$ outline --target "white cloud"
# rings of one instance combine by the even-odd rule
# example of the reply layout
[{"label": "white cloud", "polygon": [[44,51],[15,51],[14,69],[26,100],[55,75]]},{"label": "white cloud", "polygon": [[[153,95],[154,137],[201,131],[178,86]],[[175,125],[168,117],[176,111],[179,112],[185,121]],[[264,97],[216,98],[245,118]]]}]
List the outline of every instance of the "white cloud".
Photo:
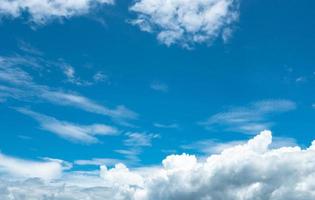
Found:
[{"label": "white cloud", "polygon": [[199,43],[210,42],[221,35],[225,41],[231,34],[231,26],[238,20],[239,14],[239,0],[196,0],[192,1],[188,0],[139,0],[129,9],[137,14],[137,18],[131,21],[132,24],[139,26],[142,31],[157,33],[157,39],[168,46],[177,43],[187,47],[191,46],[192,44]]},{"label": "white cloud", "polygon": [[[190,144],[184,145],[181,146],[182,149],[187,150],[192,150],[196,152],[200,153],[206,156],[208,156],[212,154],[217,154],[222,152],[226,149],[239,145],[243,145],[247,143],[247,141],[245,140],[239,140],[226,142],[222,142],[215,140],[210,140],[212,139],[208,140],[202,140],[194,142]],[[292,147],[297,146],[295,139],[286,137],[273,137],[273,141],[271,145],[269,147],[272,149],[284,147]]]},{"label": "white cloud", "polygon": [[74,164],[79,165],[86,166],[84,165],[99,166],[103,165],[110,166],[114,166],[114,165],[119,163],[123,163],[123,161],[118,159],[104,158],[94,158],[90,160],[76,160],[74,163]]},{"label": "white cloud", "polygon": [[152,141],[160,137],[160,135],[151,133],[130,132],[129,132],[125,133],[125,135],[127,138],[123,141],[125,146],[126,146],[126,149],[118,149],[114,151],[124,156],[125,160],[123,163],[126,163],[132,165],[139,165],[140,160],[139,156],[143,151],[144,148],[151,147],[152,145]]},{"label": "white cloud", "polygon": [[[99,104],[88,98],[74,92],[60,90],[35,83],[32,77],[24,68],[36,68],[36,69],[44,67],[46,63],[40,59],[40,62],[32,57],[0,57],[0,82],[7,84],[5,85],[1,85],[0,92],[0,97],[5,98],[9,97],[23,101],[33,98],[44,100],[57,105],[75,107],[88,112],[109,116],[122,125],[127,124],[126,120],[131,119],[136,119],[138,114],[122,105],[119,105],[114,108],[109,108]],[[70,76],[75,75],[70,70],[67,74]],[[27,89],[27,93],[23,92]]]},{"label": "white cloud", "polygon": [[44,54],[43,52],[34,47],[30,44],[22,40],[19,40],[18,45],[19,49],[24,52],[31,55],[43,56]]},{"label": "white cloud", "polygon": [[75,16],[87,14],[91,11],[91,9],[101,5],[110,4],[114,4],[113,0],[2,0],[0,3],[0,16],[15,18],[20,17],[25,13],[29,16],[29,20],[37,24],[44,24],[51,20],[56,19],[64,19],[69,18]]},{"label": "white cloud", "polygon": [[296,109],[296,105],[293,101],[287,100],[267,100],[263,101],[260,101],[252,103],[245,107],[231,107],[228,111],[215,114],[209,118],[205,121],[200,123],[202,125],[210,129],[218,127],[234,131],[245,133],[251,133],[251,134],[270,128],[273,124],[269,119],[272,115],[290,111]]},{"label": "white cloud", "polygon": [[168,92],[169,88],[167,84],[159,82],[153,82],[152,84],[151,82],[150,88],[156,91],[163,92]]},{"label": "white cloud", "polygon": [[116,128],[102,124],[84,125],[75,124],[64,121],[58,120],[52,117],[37,113],[27,109],[21,108],[16,109],[22,113],[30,116],[39,122],[41,129],[48,131],[57,135],[65,139],[75,142],[90,144],[99,142],[96,136],[115,135],[119,134]]},{"label": "white cloud", "polygon": [[100,72],[95,73],[93,77],[94,82],[103,82],[108,81],[108,76],[102,72],[98,71]]},{"label": "white cloud", "polygon": [[136,147],[140,147],[151,146],[152,144],[152,140],[159,137],[159,135],[157,134],[150,134],[134,132],[128,132],[130,133],[126,133],[127,138],[128,137],[124,142],[126,146]]},{"label": "white cloud", "polygon": [[106,115],[111,117],[115,119],[133,119],[137,118],[137,114],[134,112],[128,109],[124,106],[118,106],[114,109],[110,109],[101,105],[100,105],[89,99],[85,97],[78,94],[68,92],[48,90],[45,88],[40,91],[40,97],[46,100],[59,105],[71,106],[79,108],[86,111],[103,115]]},{"label": "white cloud", "polygon": [[4,172],[8,173],[12,176],[22,177],[27,178],[32,178],[36,177],[44,179],[55,179],[61,176],[62,174],[63,167],[63,163],[59,160],[49,160],[44,162],[42,161],[36,161],[24,160],[8,156],[1,153],[0,154],[0,172]]},{"label": "white cloud", "polygon": [[179,125],[175,123],[171,124],[163,124],[159,123],[155,123],[152,125],[158,128],[173,129],[179,128]]},{"label": "white cloud", "polygon": [[142,176],[136,173],[130,171],[125,165],[121,164],[117,164],[114,168],[110,169],[109,169],[105,166],[101,166],[100,173],[101,178],[103,178],[105,182],[109,183],[112,187],[116,185],[124,186],[130,186],[143,187],[144,185],[144,180]]},{"label": "white cloud", "polygon": [[71,66],[65,66],[64,71],[65,75],[69,78],[67,79],[72,79],[70,80],[74,79],[75,75],[75,71],[73,67]]},{"label": "white cloud", "polygon": [[180,155],[171,155],[162,161],[162,166],[157,166],[134,169],[128,169],[124,164],[118,164],[113,168],[101,167],[99,174],[83,172],[78,174],[74,172],[66,174],[60,179],[50,182],[45,182],[35,179],[31,179],[23,181],[14,181],[10,179],[1,179],[0,184],[0,198],[21,200],[28,199],[67,199],[71,200],[80,199],[86,199],[101,200],[105,199],[122,200],[183,200],[209,200],[213,199],[218,200],[293,200],[302,199],[309,200],[315,198],[315,141],[308,149],[302,149],[298,146],[292,147],[270,148],[272,140],[271,132],[265,131],[243,144],[231,146],[225,149],[221,153],[209,156],[206,160],[199,160],[193,155],[184,154]]},{"label": "white cloud", "polygon": [[[98,73],[93,76],[93,81],[82,80],[76,73],[75,68],[70,65],[65,65],[62,67],[63,71],[63,72],[67,79],[66,81],[75,85],[80,86],[90,86],[96,83],[97,82],[104,81],[102,80],[101,79],[101,73],[100,75],[98,71]],[[98,79],[96,81],[95,76],[97,75],[97,76]]]}]

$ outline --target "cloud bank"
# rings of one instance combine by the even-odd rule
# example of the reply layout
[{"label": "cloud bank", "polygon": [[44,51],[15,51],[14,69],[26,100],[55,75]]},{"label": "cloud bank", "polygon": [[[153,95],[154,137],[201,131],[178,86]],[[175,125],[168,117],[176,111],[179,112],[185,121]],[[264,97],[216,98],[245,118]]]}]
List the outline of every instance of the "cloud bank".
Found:
[{"label": "cloud bank", "polygon": [[136,19],[131,20],[131,23],[138,26],[143,31],[149,32],[157,34],[157,39],[168,46],[178,43],[184,46],[188,47],[194,44],[199,43],[210,42],[220,36],[226,41],[231,36],[233,23],[237,21],[239,16],[239,0],[196,0],[192,1],[188,0],[139,0],[129,9],[137,14]]},{"label": "cloud bank", "polygon": [[[303,149],[297,146],[293,147],[269,148],[272,142],[272,136],[270,131],[264,131],[246,143],[228,147],[218,154],[210,155],[206,160],[199,160],[193,155],[171,155],[162,161],[162,166],[132,169],[128,169],[125,165],[119,164],[110,169],[105,166],[101,166],[99,173],[77,172],[65,173],[62,178],[44,182],[39,179],[18,180],[1,178],[0,185],[0,199],[51,199],[55,200],[68,199],[84,199],[147,200],[151,199],[160,200],[251,200],[309,200],[315,198],[315,141],[308,149]],[[1,166],[5,165],[6,159],[0,160]]]},{"label": "cloud bank", "polygon": [[89,13],[91,9],[97,6],[107,4],[112,4],[115,2],[112,0],[2,0],[0,3],[0,16],[15,18],[20,17],[25,14],[27,14],[31,22],[38,24],[44,24],[49,21],[53,19],[63,19],[85,14]]}]

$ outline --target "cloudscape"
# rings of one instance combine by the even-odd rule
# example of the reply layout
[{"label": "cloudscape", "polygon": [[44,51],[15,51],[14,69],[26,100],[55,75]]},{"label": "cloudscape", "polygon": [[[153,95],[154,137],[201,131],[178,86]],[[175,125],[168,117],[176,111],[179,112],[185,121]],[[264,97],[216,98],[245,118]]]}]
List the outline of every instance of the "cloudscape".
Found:
[{"label": "cloudscape", "polygon": [[0,200],[242,200],[315,200],[315,97],[314,93],[315,79],[315,34],[314,17],[315,1],[239,0],[0,0]]}]

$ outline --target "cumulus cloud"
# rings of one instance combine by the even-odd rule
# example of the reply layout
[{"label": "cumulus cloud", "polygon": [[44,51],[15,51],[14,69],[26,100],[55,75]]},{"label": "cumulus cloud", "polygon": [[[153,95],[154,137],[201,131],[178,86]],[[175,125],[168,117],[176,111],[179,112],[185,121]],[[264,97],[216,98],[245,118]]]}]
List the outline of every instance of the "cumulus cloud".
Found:
[{"label": "cumulus cloud", "polygon": [[112,4],[115,2],[112,0],[2,0],[0,3],[0,16],[15,18],[20,17],[25,13],[29,16],[29,20],[37,24],[44,24],[49,21],[55,19],[63,19],[85,14],[89,13],[92,8],[96,8],[96,6],[108,4]]},{"label": "cumulus cloud", "polygon": [[251,134],[270,128],[273,124],[269,118],[276,114],[287,112],[296,109],[296,103],[292,101],[283,99],[267,100],[262,101],[254,102],[246,106],[240,107],[231,107],[228,111],[218,113],[213,115],[206,120],[200,123],[208,129],[221,128],[238,132],[247,133]]},{"label": "cumulus cloud", "polygon": [[226,40],[231,36],[233,23],[237,21],[239,16],[239,0],[196,0],[192,1],[188,0],[139,0],[129,9],[136,13],[136,19],[131,20],[131,23],[138,26],[143,31],[154,33],[157,33],[157,39],[168,46],[177,43],[187,47],[197,43],[211,42],[216,38],[220,36],[225,40]]},{"label": "cumulus cloud", "polygon": [[33,161],[20,159],[8,156],[1,153],[0,154],[0,172],[5,172],[10,174],[10,176],[15,176],[19,177],[32,178],[37,177],[45,180],[50,179],[55,179],[61,176],[63,169],[63,165],[62,161],[58,160],[52,160],[52,159],[45,161]]},{"label": "cumulus cloud", "polygon": [[58,120],[52,117],[35,112],[24,108],[18,108],[17,110],[22,113],[30,116],[39,122],[41,129],[48,131],[68,140],[76,142],[90,144],[99,142],[96,136],[113,135],[117,135],[119,131],[115,128],[107,125],[101,124],[84,125],[74,124],[69,122],[63,121]]},{"label": "cumulus cloud", "polygon": [[315,198],[315,141],[309,148],[303,149],[297,146],[291,147],[271,148],[272,142],[272,135],[270,131],[264,131],[246,143],[231,145],[220,153],[210,155],[207,159],[199,160],[196,156],[186,154],[169,156],[164,159],[161,166],[131,169],[122,164],[117,164],[112,169],[102,165],[98,174],[92,173],[77,173],[73,172],[51,182],[44,182],[34,179],[15,181],[8,179],[0,181],[0,198],[5,199],[15,199],[19,200],[26,199],[103,199],[126,200],[148,200],[152,199],[159,200],[232,200],[299,200],[303,199],[308,200]]}]

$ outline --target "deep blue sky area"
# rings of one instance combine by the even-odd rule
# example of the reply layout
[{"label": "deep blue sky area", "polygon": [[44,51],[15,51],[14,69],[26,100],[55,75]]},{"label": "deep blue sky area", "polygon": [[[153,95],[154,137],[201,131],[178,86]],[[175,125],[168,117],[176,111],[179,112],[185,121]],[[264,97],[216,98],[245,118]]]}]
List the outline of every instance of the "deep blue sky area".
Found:
[{"label": "deep blue sky area", "polygon": [[[137,118],[124,120],[64,104],[60,98],[57,103],[43,98],[35,87],[17,86],[0,78],[0,85],[23,90],[24,96],[14,97],[7,95],[0,105],[0,151],[6,154],[27,159],[39,159],[45,157],[56,158],[72,162],[76,160],[90,160],[94,158],[113,158],[125,161],[129,166],[153,165],[159,163],[167,154],[187,152],[203,156],[202,149],[191,145],[202,141],[211,141],[215,144],[246,140],[264,129],[271,129],[275,138],[282,138],[284,142],[290,141],[303,146],[308,146],[315,137],[315,110],[313,106],[315,102],[315,13],[315,1],[251,0],[240,0],[239,19],[232,25],[233,33],[226,43],[220,37],[216,37],[207,42],[197,43],[188,48],[175,44],[168,46],[157,40],[157,34],[143,31],[130,23],[138,14],[127,10],[135,3],[131,1],[118,1],[112,6],[100,6],[91,13],[64,19],[54,19],[39,25],[29,21],[29,13],[23,13],[19,18],[7,17],[0,18],[0,58],[20,58],[38,63],[40,67],[30,67],[25,63],[10,66],[21,69],[29,74],[36,86],[44,86],[53,90],[83,96],[100,105],[113,109],[121,105],[137,114]],[[43,116],[81,126],[101,124],[116,128],[119,132],[114,136],[97,136],[98,143],[90,143],[64,138],[45,126],[49,120]],[[70,66],[75,72],[74,78],[77,82],[70,80],[65,71]],[[92,82],[98,72],[102,74],[102,80]],[[267,111],[260,111],[261,107],[256,105],[269,105]],[[22,108],[33,113],[20,111]],[[129,151],[128,155],[119,150]],[[136,133],[135,141],[130,141]],[[86,166],[74,166],[78,169]]]}]

